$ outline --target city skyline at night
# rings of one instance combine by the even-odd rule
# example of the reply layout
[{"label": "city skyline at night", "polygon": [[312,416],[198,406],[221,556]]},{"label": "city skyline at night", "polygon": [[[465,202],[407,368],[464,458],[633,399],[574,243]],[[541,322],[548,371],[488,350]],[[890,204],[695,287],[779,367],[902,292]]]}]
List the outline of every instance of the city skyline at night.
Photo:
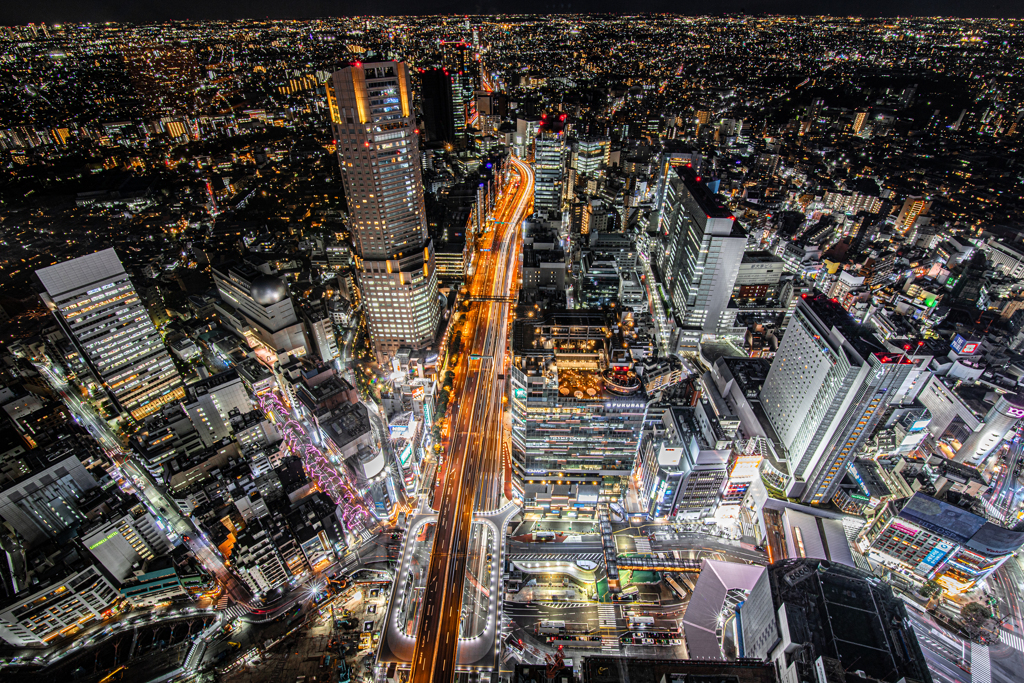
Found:
[{"label": "city skyline at night", "polygon": [[0,9],[0,672],[28,683],[66,679],[89,683],[367,683],[709,681],[767,683],[1015,683],[1024,662],[1024,31],[1017,7],[777,2],[715,7],[716,15],[680,15],[661,3],[447,7],[333,7],[327,2],[156,6],[50,2]]}]

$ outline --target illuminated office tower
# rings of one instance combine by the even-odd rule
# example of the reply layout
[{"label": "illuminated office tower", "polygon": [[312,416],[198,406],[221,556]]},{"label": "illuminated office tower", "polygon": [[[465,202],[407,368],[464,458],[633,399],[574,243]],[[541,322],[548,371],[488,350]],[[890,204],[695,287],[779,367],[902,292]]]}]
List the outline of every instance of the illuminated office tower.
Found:
[{"label": "illuminated office tower", "polygon": [[681,329],[680,345],[694,346],[703,339],[729,333],[735,318],[735,311],[727,308],[742,260],[747,238],[746,232],[728,209],[720,204],[691,166],[678,166],[668,170],[670,175],[666,192],[664,215],[661,224],[661,249],[657,256],[658,264],[676,310]]},{"label": "illuminated office tower", "polygon": [[379,62],[353,65],[333,73],[328,85],[332,124],[349,210],[349,222],[361,298],[377,358],[383,362],[403,346],[414,349],[428,348],[434,343],[440,315],[433,246],[428,236],[419,163],[410,78],[406,64],[399,62]]},{"label": "illuminated office tower", "polygon": [[873,433],[886,408],[910,374],[920,369],[923,358],[887,352],[868,329],[857,324],[841,306],[824,296],[800,299],[761,391],[762,406],[785,451],[789,478],[784,493],[803,502],[817,505],[829,503],[861,443]]},{"label": "illuminated office tower", "polygon": [[562,199],[563,171],[565,152],[565,140],[564,133],[548,129],[543,125],[535,140],[535,167],[534,208],[537,213],[560,212],[562,208]]},{"label": "illuminated office tower", "polygon": [[609,165],[611,146],[609,138],[585,138],[578,141],[573,156],[573,166],[577,173],[584,175],[594,175]]},{"label": "illuminated office tower", "polygon": [[119,413],[139,421],[157,411],[163,404],[184,399],[185,393],[180,376],[155,327],[114,250],[108,249],[35,271],[35,275],[42,288],[40,295],[63,329],[79,350],[98,382],[102,384]]},{"label": "illuminated office tower", "polygon": [[860,133],[864,128],[867,123],[868,113],[867,111],[860,111],[856,113],[853,125],[853,132],[856,134]]}]

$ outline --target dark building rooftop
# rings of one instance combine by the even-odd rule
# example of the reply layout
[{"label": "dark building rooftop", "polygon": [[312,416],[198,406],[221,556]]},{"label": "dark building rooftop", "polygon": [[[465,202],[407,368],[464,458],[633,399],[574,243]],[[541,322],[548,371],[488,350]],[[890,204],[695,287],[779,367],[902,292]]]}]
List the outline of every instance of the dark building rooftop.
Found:
[{"label": "dark building rooftop", "polygon": [[694,660],[669,660],[594,656],[583,658],[582,671],[584,683],[668,683],[675,681],[690,683],[774,683],[776,679],[773,664],[752,660],[718,661]]},{"label": "dark building rooftop", "polygon": [[791,559],[777,562],[769,567],[769,578],[775,611],[785,604],[789,631],[792,642],[802,648],[786,657],[806,665],[806,680],[815,680],[813,670],[815,661],[820,657],[836,659],[848,674],[863,672],[861,677],[894,683],[904,679],[931,682],[931,676],[909,621],[904,603],[894,595],[890,587],[868,572],[817,559]]}]

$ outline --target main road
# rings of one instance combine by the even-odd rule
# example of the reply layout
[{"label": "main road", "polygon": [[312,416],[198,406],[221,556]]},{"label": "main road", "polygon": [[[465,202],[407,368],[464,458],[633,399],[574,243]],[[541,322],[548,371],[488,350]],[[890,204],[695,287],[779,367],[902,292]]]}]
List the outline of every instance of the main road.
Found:
[{"label": "main road", "polygon": [[532,208],[534,175],[530,165],[514,157],[509,157],[517,178],[511,181],[494,214],[493,229],[487,248],[480,249],[468,292],[472,305],[467,317],[464,350],[457,371],[455,411],[443,487],[434,504],[438,507],[437,531],[430,558],[421,614],[412,664],[412,683],[449,683],[455,673],[469,541],[474,509],[487,510],[499,507],[503,490],[502,463],[502,422],[507,333],[515,292],[522,223]]}]

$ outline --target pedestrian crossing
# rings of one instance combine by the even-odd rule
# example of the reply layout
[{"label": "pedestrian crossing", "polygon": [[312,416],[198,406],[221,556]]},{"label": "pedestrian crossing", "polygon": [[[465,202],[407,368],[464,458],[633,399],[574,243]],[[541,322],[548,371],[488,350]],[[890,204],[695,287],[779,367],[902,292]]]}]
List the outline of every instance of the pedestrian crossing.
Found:
[{"label": "pedestrian crossing", "polygon": [[1000,630],[1000,641],[1019,651],[1024,652],[1024,638],[1008,631],[1004,630]]},{"label": "pedestrian crossing", "polygon": [[991,683],[991,665],[989,647],[976,643],[972,643],[971,648],[971,663],[972,683]]},{"label": "pedestrian crossing", "polygon": [[650,542],[648,538],[640,536],[635,539],[635,544],[637,553],[644,554],[651,554],[652,552]]},{"label": "pedestrian crossing", "polygon": [[602,652],[611,653],[619,653],[619,643],[618,636],[613,634],[602,634],[601,649]]},{"label": "pedestrian crossing", "polygon": [[[544,602],[537,600],[532,604],[548,609],[559,610],[578,609],[583,608],[592,607],[593,603],[575,602]],[[520,603],[506,603],[506,605],[513,606],[518,606]]]},{"label": "pedestrian crossing", "polygon": [[598,606],[599,624],[601,628],[615,628],[617,624],[617,609],[616,605],[610,604],[602,604]]},{"label": "pedestrian crossing", "polygon": [[574,562],[578,560],[586,560],[594,562],[603,562],[603,554],[599,553],[552,554],[530,553],[518,553],[508,555],[508,560],[521,562],[532,561],[545,561],[549,562],[562,561],[567,561]]},{"label": "pedestrian crossing", "polygon": [[240,604],[234,604],[225,611],[225,615],[229,620],[238,617],[240,617],[248,613],[248,611],[244,605]]}]

